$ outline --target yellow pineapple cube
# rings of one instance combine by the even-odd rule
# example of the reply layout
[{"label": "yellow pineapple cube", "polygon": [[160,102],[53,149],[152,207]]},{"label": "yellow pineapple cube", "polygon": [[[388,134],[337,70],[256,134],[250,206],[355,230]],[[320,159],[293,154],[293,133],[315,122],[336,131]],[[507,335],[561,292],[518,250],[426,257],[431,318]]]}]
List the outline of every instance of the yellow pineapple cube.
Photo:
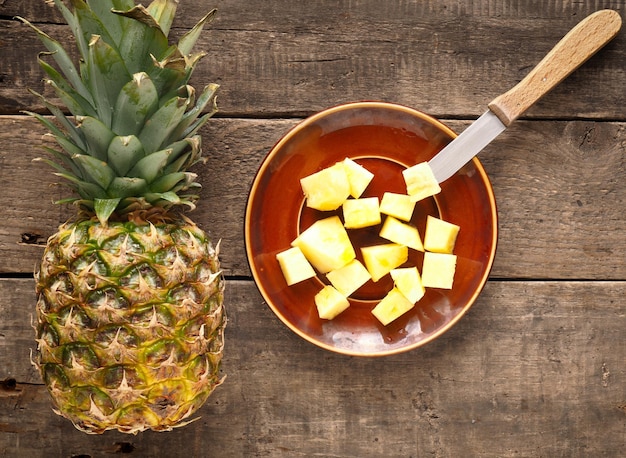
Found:
[{"label": "yellow pineapple cube", "polygon": [[455,244],[460,228],[459,226],[429,215],[427,219],[424,242],[425,249],[432,252],[445,253],[452,253],[454,248]]},{"label": "yellow pineapple cube", "polygon": [[359,260],[355,259],[343,267],[329,272],[326,276],[333,286],[342,294],[347,297],[353,293],[372,278],[367,270]]},{"label": "yellow pineapple cube", "polygon": [[398,318],[413,308],[415,304],[406,298],[395,286],[376,306],[372,311],[372,314],[385,326]]},{"label": "yellow pineapple cube", "polygon": [[422,283],[425,287],[447,289],[451,289],[453,285],[453,281],[456,268],[457,256],[452,254],[444,253],[436,253],[426,252],[424,256],[422,272]]},{"label": "yellow pineapple cube", "polygon": [[380,212],[385,214],[407,222],[411,220],[414,210],[416,204],[408,195],[388,192],[385,192],[381,200],[380,207]]},{"label": "yellow pineapple cube", "polygon": [[319,318],[330,320],[334,318],[349,307],[350,303],[346,297],[336,290],[333,286],[328,285],[315,295],[314,299],[318,312]]},{"label": "yellow pineapple cube", "polygon": [[402,265],[408,260],[408,247],[394,243],[386,244],[363,247],[361,251],[365,265],[374,282],[378,281],[393,269]]},{"label": "yellow pineapple cube", "polygon": [[432,196],[442,191],[436,179],[430,166],[427,162],[422,162],[406,169],[402,172],[407,189],[407,193],[412,201],[416,202],[430,196]]},{"label": "yellow pineapple cube", "polygon": [[374,174],[350,158],[345,158],[343,162],[344,164],[350,186],[350,195],[354,198],[359,198],[363,193],[371,181],[374,177]]},{"label": "yellow pineapple cube", "polygon": [[309,262],[321,273],[327,273],[333,270],[341,268],[355,258],[356,254],[346,231],[339,217],[333,216],[315,222],[298,236],[290,245],[299,247]]},{"label": "yellow pineapple cube", "polygon": [[417,228],[408,224],[402,222],[390,216],[387,216],[379,234],[381,237],[398,244],[407,246],[410,248],[420,251],[425,251]]},{"label": "yellow pineapple cube", "polygon": [[410,267],[393,269],[389,272],[394,282],[395,287],[411,302],[414,303],[418,302],[425,294],[425,289],[422,283],[417,267]]},{"label": "yellow pineapple cube", "polygon": [[302,252],[300,248],[296,247],[292,247],[277,254],[276,256],[283,274],[289,286],[313,277],[316,275],[315,271]]},{"label": "yellow pineapple cube", "polygon": [[350,195],[350,185],[344,164],[340,162],[303,178],[300,181],[303,192],[306,198],[306,203],[307,207],[323,211],[329,211],[334,210],[340,207]]},{"label": "yellow pineapple cube", "polygon": [[379,209],[379,201],[377,197],[367,197],[369,198],[350,199],[346,200],[342,205],[345,227],[351,229],[357,229],[380,224],[381,220],[381,217]]}]

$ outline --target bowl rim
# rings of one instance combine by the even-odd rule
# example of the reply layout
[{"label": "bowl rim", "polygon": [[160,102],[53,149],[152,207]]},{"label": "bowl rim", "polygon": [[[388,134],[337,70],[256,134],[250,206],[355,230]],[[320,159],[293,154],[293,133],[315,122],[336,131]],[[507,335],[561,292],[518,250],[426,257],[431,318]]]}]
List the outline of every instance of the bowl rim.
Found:
[{"label": "bowl rim", "polygon": [[302,129],[320,119],[341,111],[365,108],[377,108],[402,111],[432,124],[454,140],[458,134],[439,120],[421,111],[401,104],[381,101],[358,101],[344,103],[329,107],[305,118],[289,129],[274,145],[265,156],[261,162],[250,186],[246,203],[244,222],[244,239],[246,258],[255,283],[264,301],[278,319],[292,331],[306,341],[316,346],[334,353],[350,356],[365,357],[379,357],[399,354],[414,350],[438,338],[452,328],[467,313],[482,292],[489,278],[495,258],[497,249],[499,228],[497,205],[491,182],[484,168],[476,156],[472,160],[473,165],[480,175],[484,183],[488,197],[490,211],[493,223],[493,229],[491,249],[484,273],[470,298],[454,317],[438,330],[420,341],[405,346],[382,351],[368,352],[363,352],[335,347],[312,337],[285,318],[279,309],[273,304],[271,297],[262,284],[260,276],[254,263],[249,240],[251,228],[251,204],[258,187],[260,177],[269,166],[277,151]]}]

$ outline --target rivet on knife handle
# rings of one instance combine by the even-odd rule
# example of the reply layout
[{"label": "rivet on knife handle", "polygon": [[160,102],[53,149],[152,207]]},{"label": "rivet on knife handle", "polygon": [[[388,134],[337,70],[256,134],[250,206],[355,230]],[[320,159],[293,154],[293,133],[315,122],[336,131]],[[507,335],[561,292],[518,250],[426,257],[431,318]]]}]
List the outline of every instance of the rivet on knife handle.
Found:
[{"label": "rivet on knife handle", "polygon": [[488,106],[507,127],[539,99],[557,85],[618,34],[621,26],[621,16],[614,10],[602,10],[588,16],[567,33],[561,40],[523,80],[510,90],[494,99]]}]

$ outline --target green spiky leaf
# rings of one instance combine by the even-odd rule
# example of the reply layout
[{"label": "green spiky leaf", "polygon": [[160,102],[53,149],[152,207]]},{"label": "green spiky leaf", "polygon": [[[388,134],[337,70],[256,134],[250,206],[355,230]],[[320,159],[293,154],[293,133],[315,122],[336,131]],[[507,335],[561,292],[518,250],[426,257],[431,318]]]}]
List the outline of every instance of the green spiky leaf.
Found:
[{"label": "green spiky leaf", "polygon": [[134,165],[146,155],[142,144],[136,136],[132,135],[130,136],[120,136],[116,137],[110,142],[107,154],[108,158],[108,162],[115,170],[119,176],[125,176]]},{"label": "green spiky leaf", "polygon": [[[115,35],[111,33],[116,31],[109,28],[110,24],[105,25],[102,20],[88,4],[83,0],[71,0],[74,7],[74,16],[78,24],[80,32],[82,32],[82,41],[88,44],[91,40],[93,36],[98,36],[111,46],[117,47]],[[102,0],[89,2],[92,4],[101,3]],[[103,17],[113,16],[110,13]],[[84,59],[87,54],[83,54]]]},{"label": "green spiky leaf", "polygon": [[[73,156],[83,154],[84,150],[75,145],[72,141],[63,136],[55,136],[54,138],[64,151],[65,150],[72,161]],[[78,176],[83,177],[82,170]]]},{"label": "green spiky leaf", "polygon": [[45,33],[25,19],[18,17],[19,21],[20,20],[32,28],[38,35],[40,39],[62,71],[67,79],[82,97],[90,101],[90,93],[73,63],[72,59],[59,42],[51,38]]},{"label": "green spiky leaf", "polygon": [[150,185],[150,189],[152,192],[159,193],[165,192],[173,189],[182,181],[186,181],[187,177],[185,172],[176,172],[161,177],[157,179]]},{"label": "green spiky leaf", "polygon": [[105,199],[96,198],[94,201],[94,210],[98,219],[102,225],[106,226],[109,218],[113,213],[119,204],[121,199],[119,198],[113,198]]},{"label": "green spiky leaf", "polygon": [[49,55],[49,53],[42,53],[37,60],[40,66],[49,77],[47,83],[53,87],[57,95],[73,115],[83,115],[94,116],[95,112],[90,102],[77,92],[57,70],[42,59],[42,55]]},{"label": "green spiky leaf", "polygon": [[98,36],[93,36],[89,44],[89,84],[90,90],[94,96],[95,106],[98,114],[103,124],[110,127],[115,102],[122,88],[131,77],[119,53],[112,47]]},{"label": "green spiky leaf", "polygon": [[181,200],[179,196],[175,193],[171,192],[166,192],[162,193],[150,193],[146,194],[146,199],[150,202],[157,202],[161,200],[164,200],[171,203],[179,203]]},{"label": "green spiky leaf", "polygon": [[105,162],[88,155],[76,155],[71,158],[81,168],[84,173],[85,178],[89,178],[89,181],[96,184],[102,189],[106,190],[115,176],[115,174],[111,168]]},{"label": "green spiky leaf", "polygon": [[111,9],[124,10],[128,10],[134,6],[134,0],[98,0],[96,1],[91,1],[89,5],[92,10],[94,15],[99,18],[104,27],[108,30],[109,34],[115,41],[119,45],[122,38],[125,25],[123,17],[111,13]]},{"label": "green spiky leaf", "polygon": [[150,77],[157,88],[160,95],[160,102],[163,103],[175,96],[178,92],[180,87],[185,85],[189,78],[189,73],[186,64],[185,58],[174,48],[174,52],[166,58],[162,60],[158,60],[154,58],[152,67],[149,72]]},{"label": "green spiky leaf", "polygon": [[124,198],[144,194],[147,190],[147,184],[145,180],[141,178],[131,177],[116,177],[111,183],[107,191],[111,197],[115,197]]},{"label": "green spiky leaf", "polygon": [[[79,59],[75,64],[59,42],[25,20],[21,20],[34,30],[47,50],[38,56],[40,67],[47,77],[46,81],[62,104],[63,108],[55,105],[41,95],[35,93],[52,114],[53,118],[33,113],[29,113],[48,129],[60,147],[56,149],[43,145],[52,160],[44,159],[78,196],[60,200],[65,203],[74,203],[88,212],[95,212],[103,224],[115,213],[120,216],[137,210],[149,210],[152,204],[167,210],[176,205],[186,205],[192,208],[198,196],[188,191],[200,187],[194,174],[186,169],[202,159],[201,140],[197,132],[216,111],[215,94],[218,85],[207,85],[197,99],[194,89],[188,83],[195,66],[206,53],[193,51],[203,29],[215,16],[215,9],[209,12],[175,44],[170,44],[168,39],[178,4],[178,0],[154,0],[146,7],[133,0],[49,0],[60,10],[75,38]],[[74,117],[65,114],[65,107]]]},{"label": "green spiky leaf", "polygon": [[214,19],[217,12],[217,10],[213,9],[202,18],[191,30],[181,37],[178,43],[178,47],[180,51],[183,55],[189,55],[196,43],[205,25],[210,22]]},{"label": "green spiky leaf", "polygon": [[177,5],[177,0],[154,0],[147,8],[148,13],[153,17],[158,24],[164,35],[168,36],[172,24],[175,16]]},{"label": "green spiky leaf", "polygon": [[46,107],[55,117],[62,129],[66,132],[62,135],[60,130],[56,128],[51,128],[52,123],[42,116],[34,113],[27,112],[36,118],[52,132],[54,133],[59,132],[59,134],[64,136],[71,140],[76,146],[82,149],[86,149],[86,144],[78,129],[76,127],[65,115],[60,108],[52,104],[43,96],[33,91],[29,91],[39,97]]},{"label": "green spiky leaf", "polygon": [[87,143],[87,153],[101,161],[107,161],[107,152],[110,143],[115,136],[115,133],[113,132],[97,118],[86,116],[77,117],[78,127],[82,133]]},{"label": "green spiky leaf", "polygon": [[70,186],[78,192],[81,197],[88,200],[92,200],[95,198],[106,198],[107,196],[106,191],[96,184],[82,180],[80,180],[77,176],[66,173],[58,172],[53,174],[60,177],[68,181]]},{"label": "green spiky leaf", "polygon": [[132,79],[124,86],[120,92],[116,102],[112,127],[116,134],[121,135],[138,135],[143,127],[146,119],[152,115],[158,108],[159,96],[156,88],[154,84],[150,79],[147,73],[143,72],[134,75]]},{"label": "green spiky leaf", "polygon": [[[71,159],[71,155],[67,151],[63,150],[60,151],[46,146],[44,146],[44,150],[49,154],[57,160],[54,162],[57,166],[61,167],[65,170],[75,175],[80,175],[81,171]],[[49,162],[42,158],[36,158],[32,161],[42,161],[51,165],[53,165]]]},{"label": "green spiky leaf", "polygon": [[[217,112],[216,93],[220,85],[214,84],[208,84],[204,89],[193,108],[187,111],[176,128],[170,135],[170,140],[192,136]],[[198,118],[210,103],[210,111],[199,119]]]},{"label": "green spiky leaf", "polygon": [[163,52],[169,48],[167,37],[161,29],[158,23],[142,5],[138,5],[126,10],[113,10],[113,13],[133,20],[125,22],[125,27],[119,50],[125,61],[129,63],[129,70],[133,73],[144,71],[150,67],[151,55],[154,55],[158,59],[162,58]]},{"label": "green spiky leaf", "polygon": [[186,152],[191,151],[192,155],[199,155],[201,151],[200,152],[201,139],[198,135],[193,137],[185,138],[184,139],[171,144],[170,145],[170,149],[172,149],[172,155],[170,156],[168,164],[170,164],[177,160],[182,154]]},{"label": "green spiky leaf", "polygon": [[147,183],[152,183],[160,174],[167,163],[168,159],[171,154],[171,149],[160,150],[145,157],[135,164],[135,165],[128,173],[129,176],[134,177],[139,177],[145,179]]},{"label": "green spiky leaf", "polygon": [[170,100],[158,110],[154,114],[151,118],[147,120],[139,136],[146,152],[150,152],[159,150],[172,131],[178,126],[185,112],[187,105],[187,100],[183,98],[176,98]]}]

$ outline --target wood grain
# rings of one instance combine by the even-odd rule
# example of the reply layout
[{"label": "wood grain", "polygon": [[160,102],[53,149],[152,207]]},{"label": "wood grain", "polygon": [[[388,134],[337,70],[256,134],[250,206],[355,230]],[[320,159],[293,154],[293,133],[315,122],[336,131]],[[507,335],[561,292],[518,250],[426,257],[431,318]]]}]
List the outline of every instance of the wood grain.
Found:
[{"label": "wood grain", "polygon": [[[502,134],[480,156],[492,181],[499,211],[500,235],[497,255],[492,275],[499,278],[592,279],[626,279],[626,216],[623,210],[626,199],[626,124],[617,122],[573,121],[519,121]],[[209,159],[206,165],[196,170],[203,187],[198,210],[190,215],[208,231],[213,238],[222,240],[223,267],[228,276],[250,276],[242,235],[246,201],[249,187],[262,160],[277,140],[298,122],[292,119],[213,119],[202,132],[205,154]],[[30,118],[18,116],[0,116],[0,142],[6,146],[0,153],[0,178],[5,190],[0,198],[6,219],[0,227],[0,272],[32,272],[42,253],[41,245],[56,229],[57,225],[72,215],[72,209],[55,206],[51,203],[62,196],[64,189],[52,185],[55,181],[48,166],[31,161],[42,153],[37,145],[42,143],[43,129]],[[467,126],[468,122],[448,121],[450,127],[460,132]]]},{"label": "wood grain", "polygon": [[[209,7],[218,6],[218,17],[202,36],[197,45],[210,53],[199,65],[192,82],[200,86],[212,81],[222,84],[220,99],[223,116],[303,116],[342,102],[375,99],[407,104],[440,117],[476,117],[493,98],[514,86],[584,16],[604,6],[617,8],[623,16],[626,8],[622,2],[598,2],[592,5],[587,2],[554,2],[522,6],[511,3],[460,1],[450,5],[440,1],[381,2],[374,0],[333,2],[331,7],[317,1],[304,8],[297,2],[283,0],[270,2],[233,0],[215,1],[198,7],[181,3],[179,27],[190,27]],[[0,114],[15,114],[23,108],[42,109],[40,102],[26,91],[31,88],[45,93],[36,57],[42,46],[28,26],[7,19],[19,14],[39,24],[44,31],[68,45],[68,31],[52,8],[42,7],[43,0],[6,0],[0,7],[1,49],[4,55],[0,83]],[[614,94],[623,94],[623,76],[626,69],[626,37],[622,34],[527,113],[528,117],[626,118],[626,104]]]},{"label": "wood grain", "polygon": [[538,100],[555,87],[603,47],[618,34],[622,23],[619,13],[613,10],[604,9],[586,17],[567,33],[524,78],[521,82],[505,93],[495,98],[488,106],[507,127]]},{"label": "wood grain", "polygon": [[305,116],[345,101],[380,100],[404,104],[434,115],[459,133],[486,109],[487,103],[517,84],[576,23],[598,9],[611,8],[626,17],[624,0],[526,2],[482,0],[323,1],[183,0],[171,35],[180,37],[211,7],[218,7],[217,19],[203,33],[197,47],[208,51],[192,80],[193,85],[220,82],[220,113],[201,131],[207,164],[196,169],[203,185],[201,205],[190,215],[215,239],[222,239],[222,260],[227,279],[226,304],[230,318],[223,370],[227,378],[201,410],[199,421],[170,433],[84,435],[52,412],[49,397],[30,361],[34,332],[30,325],[35,301],[31,275],[46,239],[73,211],[51,203],[65,194],[46,166],[31,161],[41,153],[45,130],[20,110],[45,110],[28,88],[53,96],[44,87],[36,56],[43,48],[32,31],[13,17],[23,16],[66,44],[70,33],[61,15],[42,0],[0,0],[0,204],[3,219],[0,225],[0,457],[104,457],[115,455],[186,457],[449,457],[620,457],[626,448],[626,339],[626,215],[626,35],[624,31],[538,103],[480,154],[493,186],[499,213],[498,251],[489,282],[470,312],[440,339],[409,353],[377,359],[346,357],[319,349],[294,335],[270,312],[251,279],[244,251],[243,228],[247,191],[263,158],[278,139]]},{"label": "wood grain", "polygon": [[158,456],[165,449],[169,456],[248,457],[275,456],[375,457],[458,456],[507,457],[517,456],[584,457],[597,450],[600,456],[618,456],[625,447],[626,405],[624,323],[626,316],[626,282],[490,282],[472,310],[442,338],[410,353],[378,359],[344,357],[316,348],[282,326],[263,303],[252,281],[228,281],[226,298],[230,319],[223,370],[228,377],[200,411],[200,421],[170,433],[127,436],[115,432],[93,437],[74,430],[70,423],[52,413],[47,393],[29,364],[32,330],[27,326],[34,301],[31,280],[0,280],[0,316],[4,325],[0,342],[0,380],[18,380],[15,387],[0,389],[0,455],[9,457],[108,456],[123,447],[132,447],[133,456]]}]

